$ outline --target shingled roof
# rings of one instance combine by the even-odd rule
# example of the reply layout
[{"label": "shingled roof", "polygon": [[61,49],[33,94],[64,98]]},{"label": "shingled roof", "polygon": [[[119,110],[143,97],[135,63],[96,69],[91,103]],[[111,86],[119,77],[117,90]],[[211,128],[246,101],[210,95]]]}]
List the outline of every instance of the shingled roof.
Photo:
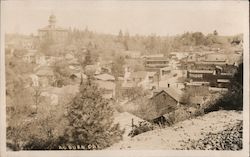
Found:
[{"label": "shingled roof", "polygon": [[39,69],[38,71],[37,69],[36,75],[41,76],[53,76],[54,74],[52,69]]},{"label": "shingled roof", "polygon": [[161,88],[154,91],[155,94],[151,97],[151,99],[156,96],[163,92],[165,92],[166,93],[178,102],[181,103],[187,103],[187,98],[185,94],[185,93],[180,90],[174,88],[168,87],[170,88]]},{"label": "shingled roof", "polygon": [[136,78],[134,79],[145,78],[147,74],[147,72],[146,71],[139,71],[131,73],[130,78]]}]

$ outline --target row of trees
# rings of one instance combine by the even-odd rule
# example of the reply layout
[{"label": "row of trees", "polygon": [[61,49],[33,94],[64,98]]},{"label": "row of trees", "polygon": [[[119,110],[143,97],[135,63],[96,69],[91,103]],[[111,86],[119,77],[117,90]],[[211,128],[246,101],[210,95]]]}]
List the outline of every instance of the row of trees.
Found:
[{"label": "row of trees", "polygon": [[[191,46],[193,48],[201,46],[218,47],[222,48],[223,47],[230,47],[230,45],[236,38],[240,40],[242,39],[242,36],[236,35],[238,36],[220,36],[216,30],[209,34],[205,35],[201,32],[186,32],[181,35],[171,36],[158,36],[153,34],[148,36],[136,35],[132,36],[127,32],[123,33],[121,29],[117,36],[112,35],[95,33],[90,31],[86,28],[85,30],[75,29],[69,31],[68,37],[65,44],[60,47],[66,48],[73,45],[78,48],[79,53],[82,46],[88,47],[90,46],[95,49],[103,53],[107,51],[128,50],[133,50],[140,51],[144,53],[162,53],[166,55],[172,51],[189,51]],[[41,43],[40,47],[42,51],[47,52],[51,52],[51,49],[55,49],[52,51],[57,51],[58,49],[53,48],[53,42],[48,40]]]}]

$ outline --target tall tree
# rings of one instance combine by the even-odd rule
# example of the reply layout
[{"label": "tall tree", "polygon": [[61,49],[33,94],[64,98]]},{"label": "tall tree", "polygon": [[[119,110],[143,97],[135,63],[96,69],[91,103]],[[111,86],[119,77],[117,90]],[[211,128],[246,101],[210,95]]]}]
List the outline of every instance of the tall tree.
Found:
[{"label": "tall tree", "polygon": [[87,50],[87,52],[83,61],[80,61],[81,65],[82,65],[83,69],[88,65],[92,65],[94,61],[93,60],[92,54],[91,54],[90,50]]},{"label": "tall tree", "polygon": [[204,44],[204,42],[205,36],[200,32],[196,32],[192,34],[193,39],[194,37],[195,44],[196,46]]},{"label": "tall tree", "polygon": [[123,34],[122,30],[120,30],[118,36],[118,41],[122,41],[123,39]]},{"label": "tall tree", "polygon": [[40,87],[36,87],[35,89],[34,87],[33,99],[35,107],[35,114],[39,113],[38,112],[38,108],[42,101],[41,91]]},{"label": "tall tree", "polygon": [[116,86],[115,93],[116,98],[118,98],[120,94],[120,92],[119,94],[121,84],[119,83],[118,78],[119,77],[124,75],[125,71],[124,69],[125,59],[123,56],[116,56],[113,61],[111,69],[111,71],[115,78],[115,82]]},{"label": "tall tree", "polygon": [[125,58],[122,56],[116,56],[115,58],[114,56],[113,63],[111,68],[112,74],[113,74],[115,78],[119,78],[117,77],[125,75],[124,74],[124,70]]},{"label": "tall tree", "polygon": [[217,30],[214,30],[213,35],[218,36],[218,34]]},{"label": "tall tree", "polygon": [[96,84],[89,79],[80,85],[80,91],[70,104],[68,107],[68,113],[67,117],[69,124],[65,133],[65,137],[66,137],[69,144],[78,145],[76,144],[82,145],[86,147],[89,145],[93,145],[98,147],[98,149],[103,149],[111,145],[115,142],[119,141],[122,137],[122,132],[119,128],[119,125],[113,123],[113,109],[107,100],[103,98],[101,92],[98,88]]}]

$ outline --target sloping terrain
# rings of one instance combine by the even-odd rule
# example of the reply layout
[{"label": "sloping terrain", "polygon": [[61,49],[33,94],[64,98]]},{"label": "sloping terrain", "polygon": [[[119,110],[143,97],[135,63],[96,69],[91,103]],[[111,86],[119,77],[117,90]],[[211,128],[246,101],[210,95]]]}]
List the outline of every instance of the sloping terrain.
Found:
[{"label": "sloping terrain", "polygon": [[242,122],[243,118],[241,111],[225,111],[221,110],[221,111],[212,112],[200,117],[193,119],[186,120],[178,123],[173,126],[146,132],[136,136],[132,138],[126,138],[122,141],[113,145],[113,146],[108,149],[163,149],[167,150],[176,149],[185,149],[184,145],[190,141],[197,141],[201,139],[205,139],[208,134],[214,133],[214,134],[222,132],[227,129],[232,128]]}]

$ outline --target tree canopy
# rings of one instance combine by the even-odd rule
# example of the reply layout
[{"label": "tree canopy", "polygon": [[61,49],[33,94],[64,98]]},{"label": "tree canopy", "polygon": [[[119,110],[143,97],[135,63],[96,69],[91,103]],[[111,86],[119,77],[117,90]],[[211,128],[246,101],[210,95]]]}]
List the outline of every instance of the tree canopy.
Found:
[{"label": "tree canopy", "polygon": [[100,149],[106,148],[115,142],[119,141],[122,137],[122,132],[120,129],[118,124],[113,124],[113,109],[107,100],[103,98],[100,91],[95,83],[89,79],[80,85],[80,90],[79,94],[75,97],[68,107],[68,113],[67,117],[69,124],[67,128],[65,137],[66,137],[68,142],[76,145],[77,144],[86,146],[90,144],[94,145]]}]

